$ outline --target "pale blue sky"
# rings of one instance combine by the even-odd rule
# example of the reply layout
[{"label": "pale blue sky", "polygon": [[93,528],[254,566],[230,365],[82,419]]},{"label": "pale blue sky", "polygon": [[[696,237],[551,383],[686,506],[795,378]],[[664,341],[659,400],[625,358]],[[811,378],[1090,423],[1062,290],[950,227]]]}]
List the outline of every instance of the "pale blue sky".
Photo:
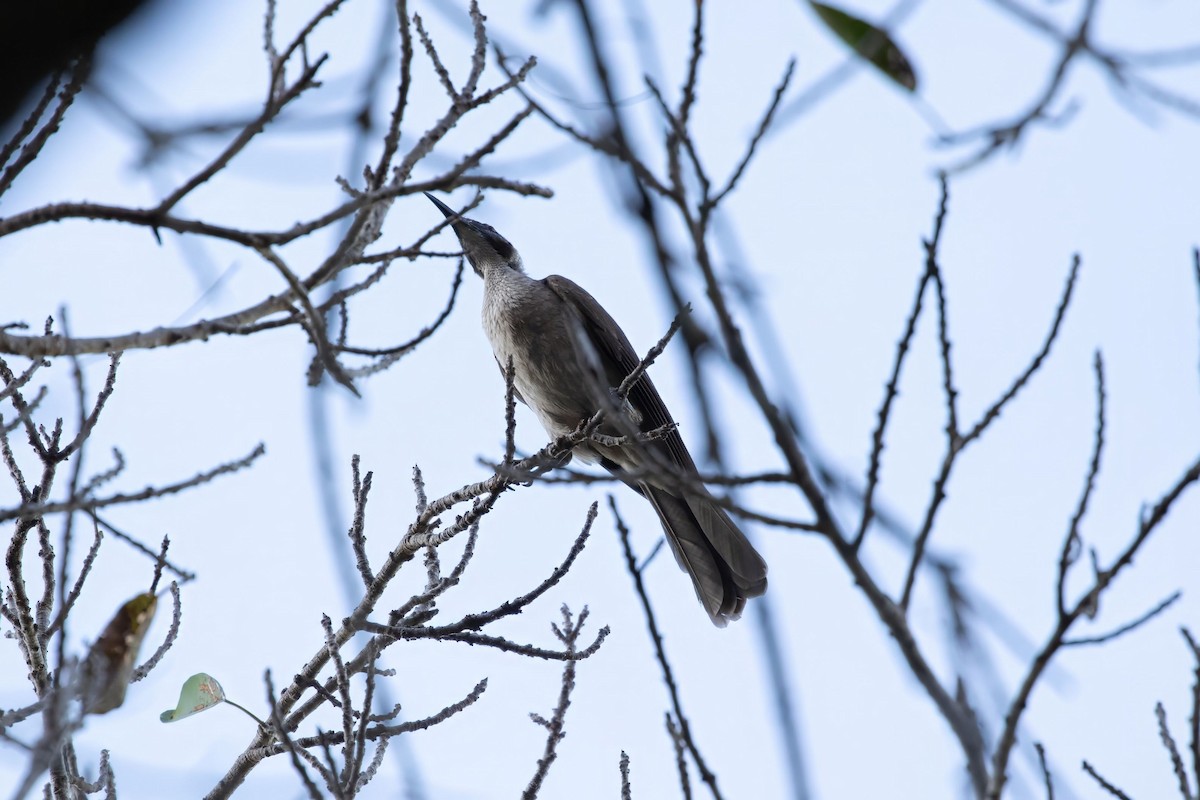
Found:
[{"label": "pale blue sky", "polygon": [[[1130,539],[1139,515],[1196,457],[1200,435],[1197,305],[1191,250],[1200,241],[1194,192],[1200,172],[1195,122],[1155,109],[1153,125],[1129,115],[1091,68],[1079,65],[1065,94],[1081,103],[1069,127],[1035,130],[1017,149],[954,181],[942,252],[963,417],[974,421],[1040,347],[1074,252],[1084,261],[1075,299],[1047,368],[958,467],[933,545],[960,558],[966,579],[1037,643],[1052,625],[1055,560],[1089,460],[1094,413],[1093,351],[1104,351],[1109,407],[1106,458],[1084,534],[1106,562]],[[88,461],[102,470],[108,446],[120,446],[128,464],[121,487],[187,476],[266,442],[268,456],[251,471],[175,498],[112,511],[112,519],[150,542],[169,532],[176,560],[201,574],[185,591],[182,639],[150,679],[132,687],[123,709],[91,721],[77,742],[82,763],[110,747],[123,797],[192,797],[207,790],[254,734],[249,721],[225,708],[165,728],[156,719],[188,674],[210,671],[242,705],[263,708],[262,670],[290,676],[320,645],[319,615],[346,613],[314,494],[304,380],[311,349],[298,329],[127,355]],[[816,440],[846,472],[863,475],[877,408],[922,262],[938,194],[932,172],[961,153],[932,148],[933,131],[905,96],[864,70],[831,98],[769,137],[728,211],[786,349],[798,397]],[[547,646],[560,603],[591,607],[593,627],[612,625],[610,641],[579,669],[577,692],[544,797],[617,797],[619,752],[631,754],[636,798],[678,796],[661,715],[668,706],[600,488],[528,488],[507,494],[487,522],[466,584],[444,601],[443,615],[488,608],[537,584],[567,551],[592,500],[603,501],[591,542],[566,580],[501,632]],[[785,635],[815,797],[956,797],[965,777],[956,744],[852,582],[821,539],[748,526],[770,563],[770,596]],[[1097,632],[1125,623],[1180,587],[1185,597],[1154,624],[1106,648],[1068,652],[1034,696],[1022,742],[1044,741],[1058,777],[1086,798],[1097,792],[1077,767],[1084,758],[1136,797],[1168,797],[1175,783],[1156,733],[1153,704],[1161,699],[1184,740],[1192,665],[1177,626],[1200,626],[1195,573],[1200,500],[1186,498],[1105,601]],[[348,508],[350,453],[375,473],[368,539],[381,555],[407,527],[414,503],[409,473],[419,463],[434,497],[484,474],[476,459],[501,452],[504,389],[477,321],[481,287],[469,273],[453,317],[432,341],[389,371],[360,383],[363,400],[333,391],[339,496]],[[146,230],[71,221],[0,240],[0,320],[40,321],[66,303],[74,334],[97,336],[176,322],[212,278],[233,268],[220,293],[191,319],[232,310],[283,287],[276,273],[237,248],[205,243],[206,277],[196,277],[172,234],[158,247]],[[552,201],[492,192],[475,213],[516,244],[531,275],[564,274],[589,289],[644,349],[669,325],[639,234],[617,213],[605,172],[581,157],[540,169],[542,154],[560,152],[561,138],[533,119],[495,156],[512,177],[552,187]],[[525,715],[551,711],[561,667],[455,644],[395,646],[396,690],[411,718],[434,712],[490,678],[484,699],[452,722],[409,738],[431,798],[485,798],[517,795],[532,774],[545,736]],[[714,631],[668,557],[647,573],[696,736],[728,797],[784,797],[786,791],[751,621]],[[265,84],[259,3],[200,4],[108,43],[103,85],[143,115],[191,118],[255,109]],[[844,55],[799,3],[712,4],[697,120],[699,147],[717,176],[734,163],[790,56],[798,57],[797,92]],[[955,128],[1011,117],[1040,92],[1054,52],[985,3],[924,2],[901,31],[929,103]],[[293,131],[266,137],[183,205],[187,214],[249,227],[282,227],[336,203],[335,175],[347,174],[345,136]],[[144,204],[204,163],[210,142],[198,142],[151,181],[137,171],[125,132],[86,94],[45,153],[0,204],[2,215],[60,198]],[[883,465],[883,499],[906,521],[919,521],[944,444],[934,317],[924,317],[907,367]],[[435,316],[446,298],[452,262],[398,263],[351,317],[360,346],[403,342]],[[530,4],[486,3],[491,30],[577,81],[574,89],[593,101],[565,8],[531,22]],[[371,48],[380,4],[361,1],[342,10],[316,41],[334,54],[311,111],[347,108],[357,85],[347,81]],[[1144,7],[1101,6],[1096,36],[1140,49],[1193,44],[1200,11],[1180,1]],[[112,542],[105,547],[71,632],[78,645],[146,582],[146,563]],[[744,471],[779,467],[770,437],[736,379],[716,375],[733,463]],[[650,8],[668,90],[679,85],[688,41],[689,3]],[[700,422],[689,404],[682,352],[673,345],[652,374],[697,452]],[[422,197],[394,204],[381,246],[411,240],[441,216]],[[438,86],[419,51],[407,144],[442,110]],[[916,594],[913,626],[941,668],[941,609],[927,580]],[[436,6],[417,5],[455,75],[465,75],[464,38]],[[632,66],[617,87],[646,145],[662,134]],[[643,553],[660,533],[650,506],[622,488],[617,498]],[[246,796],[300,796],[279,758],[252,773]],[[465,151],[519,107],[516,97],[456,130],[449,143]],[[904,556],[876,535],[866,559],[894,591],[903,579]],[[796,519],[810,516],[796,493],[747,492],[745,501]],[[324,256],[332,240],[318,235],[283,252],[302,273]],[[613,55],[627,64],[633,51],[614,4],[603,14]],[[517,440],[528,451],[545,443],[533,415],[519,411]],[[1029,656],[996,649],[1009,693]],[[290,32],[315,4],[281,2],[279,29]],[[1196,69],[1162,73],[1178,89],[1200,87]],[[0,674],[23,674],[15,648],[0,649]],[[395,796],[393,765],[366,796]],[[1021,760],[1012,796],[1029,796],[1029,763]],[[554,105],[553,87],[534,72],[533,93]],[[0,748],[0,774],[20,765],[15,751]],[[70,418],[71,394],[60,391],[49,403]],[[398,598],[424,578],[415,570],[395,587]],[[3,681],[0,706],[26,696]],[[1038,7],[1071,18],[1076,3]],[[93,388],[104,372],[98,358],[87,369]],[[793,392],[782,376],[770,376],[774,392]]]}]

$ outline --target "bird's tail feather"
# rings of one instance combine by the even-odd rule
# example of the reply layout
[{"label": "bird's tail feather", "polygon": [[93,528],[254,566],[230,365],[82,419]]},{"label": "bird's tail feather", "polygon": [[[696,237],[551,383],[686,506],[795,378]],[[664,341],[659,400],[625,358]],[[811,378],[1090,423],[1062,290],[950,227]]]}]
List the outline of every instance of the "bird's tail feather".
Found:
[{"label": "bird's tail feather", "polygon": [[709,543],[723,561],[731,575],[734,583],[745,598],[761,596],[767,590],[766,563],[743,533],[731,520],[725,510],[708,497],[688,495],[686,502],[705,534]]},{"label": "bird's tail feather", "polygon": [[697,596],[712,620],[719,627],[740,616],[748,598],[764,594],[766,587],[766,564],[724,511],[710,498],[699,496],[680,498],[660,488],[642,482],[638,488],[651,501],[659,515],[676,560],[691,577]]}]

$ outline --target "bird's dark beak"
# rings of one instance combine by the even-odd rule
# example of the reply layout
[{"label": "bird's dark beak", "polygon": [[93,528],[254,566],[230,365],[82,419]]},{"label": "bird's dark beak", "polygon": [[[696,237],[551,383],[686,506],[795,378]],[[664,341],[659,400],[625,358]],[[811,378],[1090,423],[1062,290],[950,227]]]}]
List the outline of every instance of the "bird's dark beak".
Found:
[{"label": "bird's dark beak", "polygon": [[460,219],[458,213],[434,196],[428,192],[423,192],[426,196],[444,215],[447,219],[456,220]]},{"label": "bird's dark beak", "polygon": [[461,243],[466,247],[465,235],[469,238],[478,238],[474,222],[463,217],[456,211],[428,192],[424,192],[428,198],[443,214],[450,222],[450,226]]},{"label": "bird's dark beak", "polygon": [[430,201],[437,207],[450,222],[450,226],[459,241],[465,255],[476,273],[482,277],[483,273],[477,263],[476,254],[488,246],[477,229],[478,223],[463,217],[453,209],[428,192],[424,192]]}]

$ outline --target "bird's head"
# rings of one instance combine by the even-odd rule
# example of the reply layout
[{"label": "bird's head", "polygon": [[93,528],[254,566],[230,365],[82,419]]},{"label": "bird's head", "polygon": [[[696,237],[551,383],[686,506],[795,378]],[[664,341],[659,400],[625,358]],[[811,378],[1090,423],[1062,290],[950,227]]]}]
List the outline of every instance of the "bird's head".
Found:
[{"label": "bird's head", "polygon": [[520,255],[511,244],[490,225],[474,220],[462,217],[451,208],[426,191],[426,196],[439,208],[447,219],[451,219],[451,226],[459,239],[463,252],[474,270],[480,277],[484,277],[488,270],[495,268],[506,268],[521,272],[523,268]]}]

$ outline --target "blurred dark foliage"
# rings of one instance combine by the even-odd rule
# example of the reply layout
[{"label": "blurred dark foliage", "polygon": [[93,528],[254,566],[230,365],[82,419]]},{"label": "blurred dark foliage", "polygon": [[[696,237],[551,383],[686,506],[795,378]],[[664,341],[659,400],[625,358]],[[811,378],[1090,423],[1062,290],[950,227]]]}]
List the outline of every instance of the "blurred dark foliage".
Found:
[{"label": "blurred dark foliage", "polygon": [[47,76],[67,66],[73,59],[92,52],[101,38],[131,18],[157,4],[162,0],[40,0],[33,2],[9,0],[0,14],[0,125],[5,125],[20,112],[24,101],[41,86]]}]

